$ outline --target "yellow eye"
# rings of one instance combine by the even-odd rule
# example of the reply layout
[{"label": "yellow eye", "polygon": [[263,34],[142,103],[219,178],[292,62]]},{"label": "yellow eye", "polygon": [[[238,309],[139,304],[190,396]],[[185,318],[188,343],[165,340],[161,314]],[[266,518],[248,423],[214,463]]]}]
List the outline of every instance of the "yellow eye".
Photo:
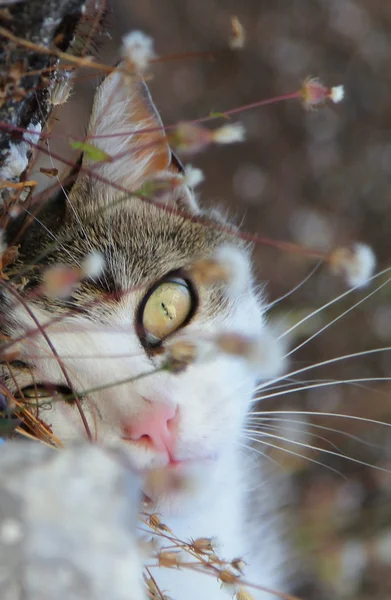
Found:
[{"label": "yellow eye", "polygon": [[49,390],[49,389],[39,385],[35,386],[34,385],[27,387],[22,390],[24,400],[38,400],[52,397],[56,394],[55,390]]},{"label": "yellow eye", "polygon": [[59,385],[55,386],[43,385],[38,384],[26,387],[21,390],[21,395],[16,397],[25,402],[32,402],[32,403],[47,399],[48,401],[57,399],[62,396],[66,397],[67,395],[71,395],[71,390],[65,386]]},{"label": "yellow eye", "polygon": [[151,344],[157,344],[166,337],[183,326],[193,311],[195,302],[194,297],[188,285],[185,280],[179,278],[166,281],[157,286],[149,295],[144,305],[141,317],[143,331],[147,342]]}]

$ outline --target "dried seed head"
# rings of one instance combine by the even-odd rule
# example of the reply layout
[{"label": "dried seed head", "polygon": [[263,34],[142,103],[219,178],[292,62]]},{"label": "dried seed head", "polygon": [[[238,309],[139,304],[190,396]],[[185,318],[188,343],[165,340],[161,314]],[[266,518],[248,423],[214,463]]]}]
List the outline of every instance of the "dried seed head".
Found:
[{"label": "dried seed head", "polygon": [[188,153],[195,153],[200,151],[209,145],[213,139],[213,132],[206,128],[195,124],[183,123],[179,123],[173,132],[169,136],[170,142],[176,147],[178,151],[185,154]]},{"label": "dried seed head", "polygon": [[150,61],[155,55],[153,45],[153,39],[140,31],[134,31],[125,35],[122,40],[122,55],[124,59],[130,61],[136,68],[138,70],[142,72],[146,69]]},{"label": "dried seed head", "polygon": [[55,83],[52,90],[50,92],[50,97],[51,103],[55,106],[64,104],[69,98],[72,92],[73,86],[73,70],[62,70],[58,72]]},{"label": "dried seed head", "polygon": [[166,355],[166,363],[165,363],[167,370],[173,373],[179,373],[185,370],[188,366],[196,361],[199,355],[198,348],[194,342],[184,339],[180,339],[168,344],[164,347]]},{"label": "dried seed head", "polygon": [[179,152],[186,153],[195,153],[200,151],[213,142],[219,144],[225,144],[244,141],[245,135],[245,130],[243,125],[239,123],[226,125],[214,130],[210,130],[197,124],[181,123],[175,128],[174,132],[169,135],[170,143],[176,147]]},{"label": "dried seed head", "polygon": [[49,177],[56,177],[58,174],[58,169],[54,168],[41,167],[40,170],[40,172],[48,176]]},{"label": "dried seed head", "polygon": [[231,35],[229,42],[229,47],[234,50],[243,48],[246,40],[246,36],[244,28],[236,16],[231,16],[231,26],[232,30]]},{"label": "dried seed head", "polygon": [[224,584],[230,585],[234,585],[238,583],[239,579],[237,575],[236,575],[231,571],[227,569],[222,569],[219,573],[218,579]]},{"label": "dried seed head", "polygon": [[236,558],[231,561],[231,566],[237,571],[242,574],[243,574],[246,565],[245,561],[241,558]]},{"label": "dried seed head", "polygon": [[236,593],[235,600],[254,600],[254,598],[252,594],[245,588],[244,587],[240,587]]},{"label": "dried seed head", "polygon": [[105,259],[102,253],[98,251],[91,251],[85,258],[82,263],[82,274],[84,277],[95,278],[99,277],[104,269],[105,265]]},{"label": "dried seed head", "polygon": [[71,294],[74,287],[80,280],[81,278],[80,270],[64,265],[57,265],[48,268],[43,275],[43,293],[48,296],[56,298],[65,298]]},{"label": "dried seed head", "polygon": [[249,262],[244,252],[235,246],[227,244],[217,249],[217,250],[214,254],[214,259],[226,273],[225,283],[226,283],[231,297],[236,298],[248,290],[251,279],[251,274]]},{"label": "dried seed head", "polygon": [[229,274],[224,264],[221,263],[213,257],[212,258],[200,260],[193,264],[190,269],[191,275],[198,285],[202,285],[209,286],[218,283],[222,283],[229,284],[230,281]]},{"label": "dried seed head", "polygon": [[310,110],[323,105],[326,101],[328,99],[335,103],[341,102],[344,97],[344,87],[341,85],[334,87],[325,87],[318,78],[307,78],[304,83],[300,93],[305,108]]},{"label": "dried seed head", "polygon": [[169,568],[179,567],[181,564],[181,553],[176,551],[161,551],[157,557],[159,566]]},{"label": "dried seed head", "polygon": [[239,357],[247,361],[252,368],[256,371],[259,376],[265,379],[273,378],[282,373],[285,364],[283,347],[279,341],[272,333],[266,326],[259,337],[252,337],[233,332],[221,334],[215,338],[215,343],[219,350],[227,354]]},{"label": "dried seed head", "polygon": [[186,185],[192,188],[196,187],[198,185],[204,181],[204,175],[201,169],[192,167],[191,165],[185,165],[185,175],[183,181]]},{"label": "dried seed head", "polygon": [[160,528],[162,524],[160,518],[160,516],[156,513],[152,513],[154,514],[150,515],[148,520],[149,524],[152,528]]},{"label": "dried seed head", "polygon": [[245,292],[251,280],[251,276],[249,264],[244,253],[238,248],[229,244],[222,246],[209,258],[198,261],[191,266],[190,270],[195,281],[200,285],[212,285],[216,283],[222,283],[226,284],[230,296],[235,298]]},{"label": "dried seed head", "polygon": [[144,572],[143,573],[143,578],[146,585],[148,589],[148,596],[153,599],[160,600],[163,596],[161,591],[154,580]]},{"label": "dried seed head", "polygon": [[[176,493],[191,490],[192,486],[192,480],[189,476],[174,470],[171,471],[164,469],[153,469],[148,472],[146,479],[146,481],[148,492],[152,492],[154,497],[170,493]],[[165,526],[164,526],[164,531],[169,529]],[[161,523],[159,527],[161,530]]]},{"label": "dried seed head", "polygon": [[356,243],[351,248],[345,247],[339,247],[332,251],[329,256],[329,264],[333,273],[344,276],[350,287],[363,287],[368,284],[376,268],[376,258],[372,249],[367,245],[360,243]]},{"label": "dried seed head", "polygon": [[234,123],[225,125],[213,131],[212,139],[215,143],[222,144],[227,144],[237,142],[241,142],[245,140],[245,130],[244,126],[240,123]]},{"label": "dried seed head", "polygon": [[195,551],[201,554],[207,554],[212,553],[215,551],[217,544],[215,538],[202,537],[191,541],[191,545]]}]

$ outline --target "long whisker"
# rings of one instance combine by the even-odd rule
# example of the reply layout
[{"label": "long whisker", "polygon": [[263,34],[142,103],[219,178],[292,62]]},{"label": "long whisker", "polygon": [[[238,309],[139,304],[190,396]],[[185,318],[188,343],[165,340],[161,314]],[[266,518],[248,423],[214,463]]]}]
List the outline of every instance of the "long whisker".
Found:
[{"label": "long whisker", "polygon": [[58,243],[59,247],[71,258],[74,263],[81,267],[81,264],[71,253],[56,237],[46,226],[40,219],[29,210],[27,208],[23,208],[24,212],[27,214],[44,229],[53,240]]},{"label": "long whisker", "polygon": [[289,291],[283,295],[279,297],[273,301],[268,303],[266,307],[267,311],[277,304],[284,300],[297,291],[303,286],[304,286],[320,267],[323,261],[319,261],[306,277],[298,284]]},{"label": "long whisker", "polygon": [[383,467],[362,461],[346,455],[340,452],[336,452],[332,450],[326,449],[301,442],[266,432],[262,433],[258,432],[253,432],[256,433],[256,437],[248,436],[247,435],[247,439],[257,442],[261,441],[259,438],[264,436],[270,438],[282,441],[305,448],[333,456],[364,466],[369,467],[388,474],[391,474],[390,470]]},{"label": "long whisker", "polygon": [[[253,419],[251,413],[248,418],[249,421],[254,424],[259,424],[262,428],[267,427],[272,427],[269,425],[265,425],[263,421],[281,422],[291,424],[289,423],[304,425],[310,429],[315,428],[335,433],[353,440],[371,448],[378,449],[383,448],[382,445],[367,441],[358,436],[356,436],[343,430],[323,425],[313,423],[308,421],[285,418],[281,418],[274,416],[262,417],[255,415]],[[327,438],[320,438],[330,442]]]},{"label": "long whisker", "polygon": [[391,423],[386,422],[359,416],[340,413],[327,412],[309,411],[285,410],[275,410],[259,411],[252,414],[261,416],[266,415],[303,415],[308,416],[329,417],[345,419],[349,419],[386,427],[391,427]]},{"label": "long whisker", "polygon": [[[281,395],[292,393],[302,390],[304,391],[310,389],[318,384],[318,387],[322,385],[333,385],[344,384],[364,390],[381,394],[386,393],[369,385],[365,385],[361,380],[340,380],[328,378],[323,378],[303,380],[295,378],[289,378],[288,383],[279,383],[275,385],[268,386],[267,395],[263,394],[260,396],[254,396],[252,401],[255,403],[267,399],[273,396],[269,393],[276,390],[281,390]],[[365,379],[365,383],[372,382],[377,382],[383,380],[383,378],[369,377]],[[294,388],[294,386],[299,384],[301,387]]]},{"label": "long whisker", "polygon": [[[348,478],[336,469],[317,460],[306,456],[294,451],[277,445],[265,440],[257,439],[252,439],[247,437],[245,438],[255,442],[258,444],[262,444],[268,447],[273,448],[286,453],[307,461],[318,465],[325,468],[338,475],[345,479]],[[260,450],[259,452],[263,457],[263,454]]]},{"label": "long whisker", "polygon": [[389,278],[375,289],[369,293],[363,298],[358,301],[329,322],[322,327],[316,332],[314,333],[305,340],[290,351],[284,356],[288,357],[310,342],[319,335],[352,311],[378,292],[391,281],[391,278]]},{"label": "long whisker", "polygon": [[[299,369],[292,371],[285,376],[292,377],[299,374],[304,373],[316,368],[333,364],[345,360],[365,356],[382,352],[391,351],[391,346],[378,348],[348,354],[325,360],[312,365],[308,365]],[[259,391],[265,388],[269,385],[282,380],[286,378],[282,375],[268,382],[267,381],[258,385],[255,391]],[[339,382],[325,382],[318,385],[334,385],[338,383],[352,382],[369,381],[368,378],[346,380]],[[391,378],[374,378],[370,380],[380,381],[387,381]]]},{"label": "long whisker", "polygon": [[[279,340],[280,339],[286,336],[304,323],[308,320],[349,295],[358,289],[357,287],[353,287],[334,298],[304,317],[279,336]],[[377,273],[370,278],[369,282],[374,280],[391,271],[391,267],[388,267],[383,270]],[[384,282],[369,295],[371,295],[379,290],[391,281],[391,278],[389,278]]]},{"label": "long whisker", "polygon": [[349,380],[332,381],[328,381],[307,385],[302,385],[295,388],[291,388],[276,392],[269,393],[255,398],[258,401],[286,395],[310,390],[319,388],[330,387],[338,385],[346,385],[357,384],[365,382],[386,382],[391,381],[391,377],[370,377],[366,378],[353,378]]},{"label": "long whisker", "polygon": [[[281,420],[284,425],[275,425],[263,423],[259,423],[260,427],[256,429],[252,429],[244,428],[244,432],[253,434],[257,432],[261,435],[265,430],[278,432],[280,433],[283,426],[287,431],[291,431],[295,433],[305,433],[302,428],[297,427],[285,426],[286,423],[289,424],[289,419]],[[307,426],[308,432],[311,438],[318,439],[328,444],[332,447],[339,452],[343,452],[340,448],[330,440],[325,437],[318,434],[315,434],[309,431],[311,426],[311,424],[301,420],[301,424]]]},{"label": "long whisker", "polygon": [[[250,445],[236,441],[235,444],[241,448],[243,448],[247,451],[254,453],[257,457],[260,456],[262,461],[266,459],[271,463],[272,463],[273,467],[281,468],[280,463],[266,452],[264,452],[258,448],[255,448],[254,445]],[[254,480],[254,485],[250,487],[249,485],[246,489],[248,492],[252,492],[258,489],[261,485],[263,486],[267,485],[268,482],[273,476],[272,472],[269,478],[261,477],[263,478],[249,478]],[[259,463],[258,461],[254,463],[254,468],[257,469],[257,473],[259,470]]]}]

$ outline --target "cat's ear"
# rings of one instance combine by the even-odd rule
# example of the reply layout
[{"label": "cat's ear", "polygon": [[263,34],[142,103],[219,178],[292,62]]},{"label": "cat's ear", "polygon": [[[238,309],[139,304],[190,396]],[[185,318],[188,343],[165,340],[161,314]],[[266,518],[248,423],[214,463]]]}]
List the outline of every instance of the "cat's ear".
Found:
[{"label": "cat's ear", "polygon": [[[126,74],[120,67],[109,75],[99,87],[95,95],[88,131],[87,142],[93,148],[92,152],[84,152],[83,167],[97,174],[97,183],[102,185],[102,179],[106,182],[114,182],[118,194],[118,186],[129,191],[138,192],[144,188],[153,190],[153,181],[157,182],[156,188],[165,187],[173,192],[169,194],[158,193],[157,197],[186,210],[199,211],[193,194],[182,181],[183,169],[178,159],[172,152],[160,117],[154,105],[147,87],[141,76]],[[104,152],[95,156],[95,147]],[[109,187],[110,183],[103,183]]]}]

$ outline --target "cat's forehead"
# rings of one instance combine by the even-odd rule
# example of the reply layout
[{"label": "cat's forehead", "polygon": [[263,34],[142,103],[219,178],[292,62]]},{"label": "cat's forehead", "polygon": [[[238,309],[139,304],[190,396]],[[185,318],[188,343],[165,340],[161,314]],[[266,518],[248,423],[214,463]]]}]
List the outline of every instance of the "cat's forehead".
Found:
[{"label": "cat's forehead", "polygon": [[107,269],[119,288],[124,291],[131,286],[142,286],[154,282],[173,270],[184,268],[211,255],[220,246],[226,243],[239,243],[232,230],[208,218],[195,219],[173,211],[151,205],[137,198],[127,200],[120,206],[88,217],[86,224],[76,237],[80,251],[87,253],[92,247],[103,252]]}]

